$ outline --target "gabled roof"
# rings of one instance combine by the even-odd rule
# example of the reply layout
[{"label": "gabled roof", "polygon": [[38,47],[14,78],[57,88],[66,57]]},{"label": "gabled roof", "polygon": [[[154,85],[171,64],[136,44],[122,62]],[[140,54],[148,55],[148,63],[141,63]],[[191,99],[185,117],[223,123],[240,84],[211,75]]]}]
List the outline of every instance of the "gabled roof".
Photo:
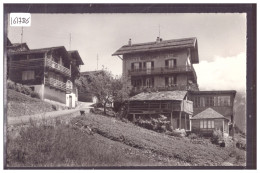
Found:
[{"label": "gabled roof", "polygon": [[96,75],[104,73],[104,71],[102,70],[97,70],[95,71],[89,71],[81,72],[82,77],[83,76],[87,76],[91,74]]},{"label": "gabled roof", "polygon": [[173,50],[186,48],[190,48],[191,50],[191,59],[192,63],[198,63],[199,61],[197,46],[197,39],[194,37],[191,38],[175,39],[161,41],[159,42],[152,42],[135,44],[129,45],[125,45],[123,46],[114,53],[113,52],[112,56],[117,55],[121,55],[133,53],[148,52],[166,50]]},{"label": "gabled roof", "polygon": [[[9,43],[8,42],[9,45],[7,45],[7,49],[10,50],[11,48],[11,50],[15,48],[22,47],[27,48],[25,49],[29,50],[29,48],[27,44],[28,43],[12,43],[11,42]],[[10,43],[11,43],[12,44],[10,45]]]},{"label": "gabled roof", "polygon": [[12,52],[8,53],[13,55],[20,54],[27,54],[40,53],[44,53],[55,50],[60,50],[64,52],[64,53],[68,55],[68,54],[65,47],[63,46],[60,46],[56,47],[43,48],[37,49],[31,49],[26,51]]},{"label": "gabled roof", "polygon": [[163,91],[159,92],[148,92],[144,93],[144,92],[134,96],[130,98],[129,97],[129,101],[134,101],[157,100],[183,100],[185,97],[187,93],[187,91]]},{"label": "gabled roof", "polygon": [[211,108],[207,108],[207,109],[199,113],[190,119],[196,120],[194,119],[225,119],[225,117]]},{"label": "gabled roof", "polygon": [[69,54],[72,59],[74,59],[74,57],[79,65],[84,65],[84,64],[77,50],[71,50],[73,51],[68,51]]}]

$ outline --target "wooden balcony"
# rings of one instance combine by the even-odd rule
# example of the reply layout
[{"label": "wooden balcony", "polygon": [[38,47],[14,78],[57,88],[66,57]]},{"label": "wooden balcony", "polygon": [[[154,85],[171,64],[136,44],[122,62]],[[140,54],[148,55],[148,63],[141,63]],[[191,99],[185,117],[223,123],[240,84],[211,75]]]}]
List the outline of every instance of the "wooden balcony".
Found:
[{"label": "wooden balcony", "polygon": [[46,78],[45,80],[45,84],[51,87],[64,91],[66,91],[67,87],[66,88],[66,83],[63,82],[52,78]]},{"label": "wooden balcony", "polygon": [[128,110],[130,114],[154,114],[165,113],[169,113],[173,111],[181,111],[181,101],[130,101]]},{"label": "wooden balcony", "polygon": [[184,91],[198,91],[198,86],[196,84],[188,85],[179,85],[175,84],[177,85],[167,86],[162,86],[152,87],[148,88],[144,86],[138,87],[134,87],[132,88],[132,92],[137,94],[143,92],[147,92],[152,91],[150,92],[161,91],[177,91],[175,90]]},{"label": "wooden balcony", "polygon": [[32,59],[26,60],[12,61],[8,62],[8,67],[11,69],[38,69],[39,67],[43,67],[44,65],[44,58],[41,58],[37,59]]},{"label": "wooden balcony", "polygon": [[178,112],[182,111],[187,113],[189,114],[193,114],[193,102],[188,100],[184,100],[180,101],[176,100],[166,101],[162,101],[156,100],[158,101],[130,101],[128,107],[129,105],[128,110],[130,114],[156,114],[165,113]]},{"label": "wooden balcony", "polygon": [[64,74],[69,77],[71,77],[71,70],[53,61],[49,59],[46,59],[46,66],[51,68],[57,71],[62,73],[63,74]]},{"label": "wooden balcony", "polygon": [[160,75],[169,74],[180,73],[189,72],[193,73],[195,79],[197,79],[197,76],[195,71],[193,67],[194,66],[177,66],[173,67],[162,67],[149,69],[143,68],[145,69],[139,69],[129,70],[129,75],[133,76],[137,76],[152,75]]},{"label": "wooden balcony", "polygon": [[44,65],[57,71],[69,77],[71,77],[71,70],[49,59],[39,58],[35,59],[30,59],[26,60],[12,61],[8,62],[8,66],[11,70],[20,69],[39,69],[40,67],[44,67]]}]

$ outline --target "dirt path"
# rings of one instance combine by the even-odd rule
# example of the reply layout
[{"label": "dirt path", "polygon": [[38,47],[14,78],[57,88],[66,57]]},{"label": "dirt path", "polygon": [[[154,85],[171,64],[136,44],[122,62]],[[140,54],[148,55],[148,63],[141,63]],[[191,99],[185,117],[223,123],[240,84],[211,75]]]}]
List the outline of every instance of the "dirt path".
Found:
[{"label": "dirt path", "polygon": [[16,117],[7,117],[7,125],[15,125],[22,124],[30,122],[30,119],[36,121],[44,119],[54,118],[62,116],[66,116],[70,115],[73,117],[80,115],[80,111],[90,112],[89,111],[91,107],[89,106],[93,103],[84,102],[80,102],[79,106],[75,109],[65,110],[55,111],[42,113],[33,115],[29,115]]}]

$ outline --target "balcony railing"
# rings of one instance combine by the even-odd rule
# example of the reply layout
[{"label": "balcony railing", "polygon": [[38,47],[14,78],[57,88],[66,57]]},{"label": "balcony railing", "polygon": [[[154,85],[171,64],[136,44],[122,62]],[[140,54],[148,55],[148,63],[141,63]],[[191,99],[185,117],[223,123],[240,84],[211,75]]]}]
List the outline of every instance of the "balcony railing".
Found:
[{"label": "balcony railing", "polygon": [[129,70],[129,74],[132,76],[136,76],[149,75],[158,75],[167,74],[176,73],[191,72],[193,73],[195,78],[197,79],[196,73],[193,67],[194,66],[177,66],[173,67],[162,67],[147,69],[148,68],[138,69]]},{"label": "balcony railing", "polygon": [[143,86],[137,87],[133,87],[132,90],[133,93],[136,94],[143,92],[148,92],[165,91],[173,91],[177,90],[182,91],[198,91],[199,89],[198,90],[198,85],[196,84],[191,84],[189,85],[179,85],[165,86],[149,87]]},{"label": "balcony railing", "polygon": [[40,58],[36,59],[22,60],[16,61],[18,60],[14,61],[9,61],[8,64],[9,68],[12,69],[36,69],[40,67],[41,65],[43,68],[44,64],[44,60],[43,58]]},{"label": "balcony railing", "polygon": [[61,72],[67,76],[71,77],[71,70],[53,61],[49,59],[46,59],[46,66],[47,66],[51,68],[60,72]]},{"label": "balcony railing", "polygon": [[[44,58],[35,58],[37,59],[20,60],[16,61],[12,61],[8,62],[8,65],[10,69],[37,69],[42,66],[43,68],[44,64]],[[46,66],[51,68],[66,75],[66,76],[71,77],[71,70],[49,59],[45,59],[45,64]]]},{"label": "balcony railing", "polygon": [[45,84],[55,88],[58,89],[63,90],[61,91],[66,91],[66,84],[65,83],[55,79],[51,78],[46,78],[45,80]]}]

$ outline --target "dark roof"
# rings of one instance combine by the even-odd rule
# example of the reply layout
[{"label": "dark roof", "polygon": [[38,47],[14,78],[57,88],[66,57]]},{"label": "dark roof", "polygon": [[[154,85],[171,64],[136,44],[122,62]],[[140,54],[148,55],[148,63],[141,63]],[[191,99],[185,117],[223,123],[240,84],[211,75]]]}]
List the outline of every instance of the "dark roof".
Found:
[{"label": "dark roof", "polygon": [[98,70],[94,71],[89,71],[81,72],[82,77],[83,76],[87,76],[91,74],[97,75],[98,74],[104,73],[104,71],[102,70]]},{"label": "dark roof", "polygon": [[77,50],[71,50],[73,51],[68,51],[69,54],[72,59],[74,59],[74,57],[79,65],[84,65],[84,64]]},{"label": "dark roof", "polygon": [[211,108],[207,108],[207,109],[199,113],[190,119],[194,119],[192,120],[197,119],[225,119],[225,117]]},{"label": "dark roof", "polygon": [[44,53],[54,50],[62,50],[60,51],[66,52],[67,56],[68,54],[64,46],[60,46],[58,47],[51,47],[47,48],[33,49],[25,51],[13,52],[8,53],[13,55],[20,54],[25,54],[40,53]]},{"label": "dark roof", "polygon": [[185,97],[187,93],[187,91],[163,91],[159,92],[148,92],[144,93],[144,92],[134,96],[130,98],[129,97],[129,101],[136,101],[153,100],[183,100]]},{"label": "dark roof", "polygon": [[12,44],[8,37],[7,38],[7,46],[11,46]]},{"label": "dark roof", "polygon": [[157,43],[156,41],[154,42],[142,43],[138,44],[126,45],[123,46],[114,53],[113,52],[112,56],[117,55],[122,55],[132,53],[147,52],[156,51],[167,50],[171,50],[187,48],[191,48],[191,59],[192,63],[199,63],[199,60],[197,47],[197,39],[194,37],[192,38],[174,39],[161,41]]},{"label": "dark roof", "polygon": [[[27,44],[28,43],[11,43],[11,45],[9,45],[8,44],[7,49],[10,49],[20,47],[25,47],[28,51],[29,49],[29,48]],[[10,40],[9,39],[9,41],[10,41]],[[9,44],[10,44],[10,43],[9,42]]]},{"label": "dark roof", "polygon": [[231,94],[235,96],[236,94],[236,90],[213,90],[209,91],[189,91],[190,94],[195,95],[204,95],[207,94],[205,95],[216,94]]}]

